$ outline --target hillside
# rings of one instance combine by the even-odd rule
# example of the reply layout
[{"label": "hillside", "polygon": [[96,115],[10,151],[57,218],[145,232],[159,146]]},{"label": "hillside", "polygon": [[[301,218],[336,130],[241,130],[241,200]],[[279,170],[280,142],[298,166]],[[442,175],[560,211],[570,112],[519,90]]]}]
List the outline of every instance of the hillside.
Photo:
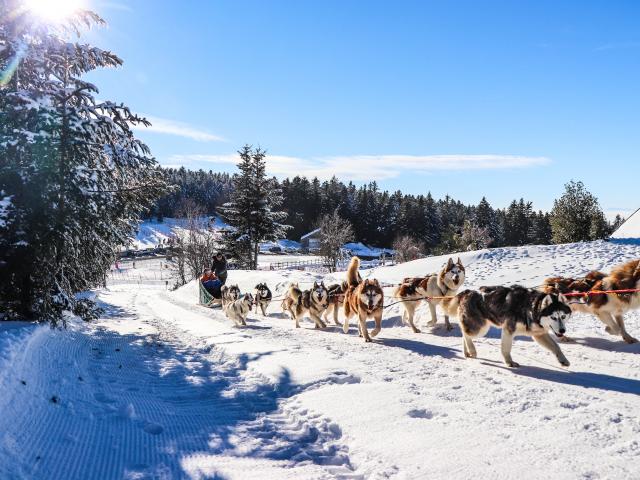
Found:
[{"label": "hillside", "polygon": [[[386,310],[381,335],[371,344],[363,343],[352,324],[349,335],[334,327],[318,332],[308,320],[296,331],[292,321],[281,317],[279,302],[272,302],[268,318],[251,313],[248,328],[235,328],[220,312],[196,305],[197,286],[195,282],[170,293],[163,286],[119,284],[96,292],[106,314],[95,324],[72,323],[67,333],[42,326],[0,324],[0,375],[3,441],[0,445],[0,477],[5,478],[211,478],[246,479],[279,478],[313,479],[324,478],[517,478],[521,479],[634,478],[638,476],[640,417],[640,344],[628,345],[605,333],[601,323],[588,315],[577,315],[568,322],[569,334],[575,341],[561,345],[572,366],[561,368],[550,354],[528,339],[516,338],[512,355],[523,367],[509,370],[501,361],[499,333],[493,330],[477,343],[479,359],[463,359],[459,328],[447,333],[441,325],[417,335],[401,324],[398,304]],[[596,242],[553,246],[535,246],[466,252],[459,255],[467,267],[467,287],[518,282],[532,287],[551,274],[580,274],[591,268],[604,269],[640,255],[639,246]],[[267,281],[277,297],[291,280],[306,286],[315,280],[340,281],[341,274],[322,277],[305,271],[230,271],[229,280],[247,291],[260,281]],[[447,257],[433,257],[395,266],[362,271],[363,275],[393,284],[403,277],[439,270]],[[640,316],[636,311],[627,318],[629,333],[640,336]],[[424,327],[427,311],[421,306],[418,323]]]}]

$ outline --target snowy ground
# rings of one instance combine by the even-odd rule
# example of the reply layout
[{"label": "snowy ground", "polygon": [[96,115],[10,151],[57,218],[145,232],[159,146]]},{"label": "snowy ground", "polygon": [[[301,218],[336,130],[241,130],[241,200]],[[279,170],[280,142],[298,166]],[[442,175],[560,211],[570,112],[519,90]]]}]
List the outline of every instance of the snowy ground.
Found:
[{"label": "snowy ground", "polygon": [[[516,340],[512,356],[524,366],[511,370],[502,365],[498,331],[477,342],[479,358],[471,361],[462,357],[459,329],[447,332],[441,327],[416,335],[400,323],[398,305],[386,310],[383,331],[371,345],[359,339],[353,326],[347,336],[335,327],[317,332],[308,321],[298,330],[279,314],[278,301],[272,305],[268,319],[252,313],[248,328],[236,328],[219,313],[196,305],[197,286],[193,283],[173,293],[154,283],[114,284],[97,293],[107,312],[96,324],[73,323],[67,331],[53,331],[43,326],[0,323],[0,478],[223,478],[227,479],[316,478],[516,478],[521,479],[640,478],[640,344],[628,345],[605,333],[600,322],[588,316],[577,316],[568,324],[573,343],[561,345],[572,366],[562,369],[549,352],[524,337]],[[533,286],[550,274],[579,274],[593,268],[603,269],[640,255],[640,247],[597,242],[559,246],[510,248],[461,254],[468,273],[467,286],[520,283]],[[306,272],[232,272],[228,280],[247,290],[263,279],[280,295],[289,281],[311,282],[318,277]],[[439,269],[446,258],[431,258],[362,273],[389,283]],[[640,337],[640,315],[628,315],[628,331]],[[426,310],[420,309],[420,324],[426,321]]]}]

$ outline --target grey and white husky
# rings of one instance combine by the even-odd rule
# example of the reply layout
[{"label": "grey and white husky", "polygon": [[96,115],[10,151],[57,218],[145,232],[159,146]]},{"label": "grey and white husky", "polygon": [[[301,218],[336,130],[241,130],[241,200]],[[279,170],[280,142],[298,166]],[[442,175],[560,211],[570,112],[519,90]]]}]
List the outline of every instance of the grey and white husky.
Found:
[{"label": "grey and white husky", "polygon": [[562,337],[566,332],[565,321],[571,316],[571,309],[566,298],[562,295],[544,293],[537,290],[515,285],[510,287],[483,287],[478,291],[466,290],[458,294],[449,306],[449,314],[455,308],[462,332],[464,353],[466,357],[475,358],[477,354],[472,338],[484,336],[492,325],[501,329],[501,348],[505,363],[510,367],[520,366],[510,357],[514,335],[529,335],[543,347],[551,351],[562,366],[569,366],[569,362],[548,332],[552,331],[557,337]]},{"label": "grey and white husky", "polygon": [[256,314],[258,311],[258,306],[261,309],[263,316],[267,316],[266,311],[269,305],[272,300],[272,292],[268,287],[266,283],[259,283],[255,288],[255,297],[254,301],[256,306]]},{"label": "grey and white husky", "polygon": [[235,322],[237,326],[246,326],[246,318],[251,311],[253,306],[253,298],[250,293],[246,293],[238,299],[227,303],[224,308],[226,316]]},{"label": "grey and white husky", "polygon": [[239,299],[241,295],[241,292],[238,285],[233,285],[229,286],[225,285],[221,287],[221,294],[222,304],[223,310],[227,304],[235,301]]}]

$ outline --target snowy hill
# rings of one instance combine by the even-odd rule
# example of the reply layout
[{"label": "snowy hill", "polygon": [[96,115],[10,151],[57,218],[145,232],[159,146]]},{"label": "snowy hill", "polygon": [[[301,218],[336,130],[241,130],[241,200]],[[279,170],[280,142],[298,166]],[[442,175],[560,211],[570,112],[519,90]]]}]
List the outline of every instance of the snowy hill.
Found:
[{"label": "snowy hill", "polygon": [[[401,324],[399,304],[385,310],[382,333],[369,345],[358,338],[353,322],[349,335],[332,325],[325,331],[314,330],[309,320],[296,330],[291,320],[281,317],[279,301],[273,301],[267,317],[251,313],[247,328],[235,328],[221,312],[196,305],[197,285],[195,281],[171,293],[161,285],[118,285],[96,292],[106,311],[101,321],[93,324],[73,323],[67,332],[37,326],[0,324],[0,431],[0,478],[219,478],[238,479],[399,478],[516,478],[520,479],[637,478],[639,473],[640,391],[640,344],[628,345],[604,332],[601,322],[587,315],[575,315],[567,325],[574,342],[560,345],[572,367],[560,367],[551,354],[527,338],[516,338],[512,356],[524,366],[516,370],[503,366],[498,332],[492,331],[477,343],[479,359],[463,358],[459,327],[448,333],[440,326],[417,335]],[[581,274],[592,268],[605,269],[640,255],[640,246],[603,242],[493,249],[459,254],[467,269],[467,286],[521,283],[532,287],[553,274]],[[341,274],[323,276],[299,271],[230,271],[229,280],[248,292],[259,281],[267,281],[277,298],[292,280],[306,287],[319,278],[329,282],[343,279]],[[448,257],[434,257],[361,272],[391,284],[407,276],[438,271]],[[631,334],[640,335],[640,314],[628,314],[627,327]],[[423,328],[428,313],[423,306],[418,311],[418,322]]]},{"label": "snowy hill", "polygon": [[[167,241],[171,237],[172,231],[179,231],[185,229],[186,219],[166,218],[162,222],[152,221],[145,221],[140,223],[136,237],[131,239],[131,249],[138,250],[155,247],[162,243]],[[227,226],[219,217],[215,217],[212,228],[221,229]]]}]

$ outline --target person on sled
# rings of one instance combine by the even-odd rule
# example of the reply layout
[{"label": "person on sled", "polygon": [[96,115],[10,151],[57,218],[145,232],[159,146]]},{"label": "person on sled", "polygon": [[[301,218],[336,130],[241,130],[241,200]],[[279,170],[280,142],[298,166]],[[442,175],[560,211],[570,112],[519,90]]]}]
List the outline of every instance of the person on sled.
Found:
[{"label": "person on sled", "polygon": [[205,267],[201,280],[202,284],[205,289],[216,299],[221,299],[221,288],[223,284],[220,280],[211,269]]}]

